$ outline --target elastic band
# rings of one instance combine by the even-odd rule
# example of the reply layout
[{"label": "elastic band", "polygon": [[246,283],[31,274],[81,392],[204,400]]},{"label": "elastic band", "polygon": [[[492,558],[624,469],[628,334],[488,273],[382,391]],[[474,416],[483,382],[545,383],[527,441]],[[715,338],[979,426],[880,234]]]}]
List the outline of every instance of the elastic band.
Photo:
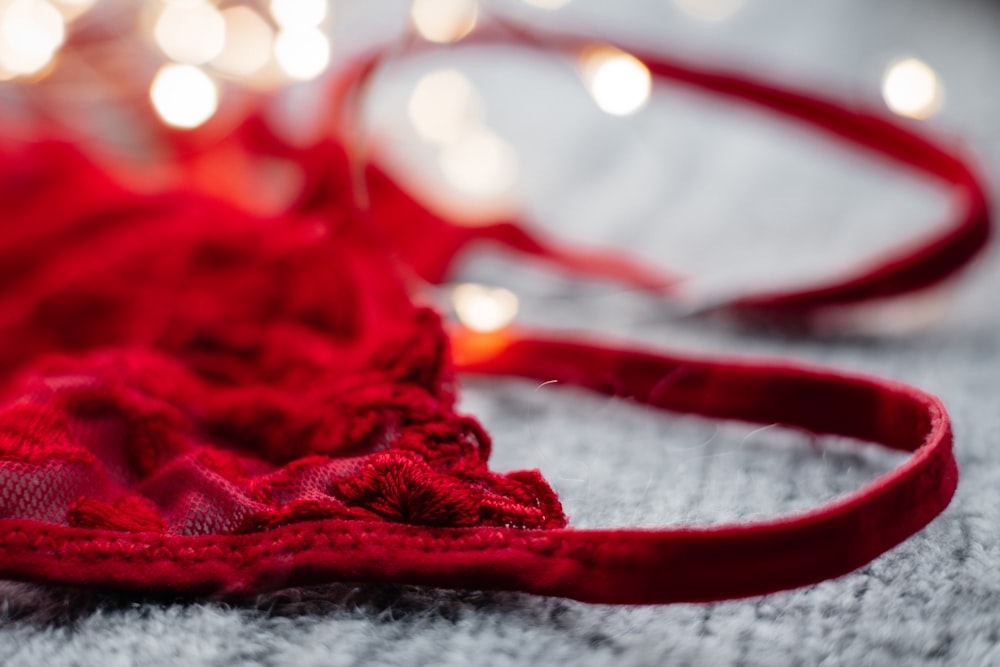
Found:
[{"label": "elastic band", "polygon": [[[945,146],[909,125],[880,113],[858,109],[813,93],[792,90],[740,74],[701,67],[618,45],[608,44],[626,50],[646,65],[657,83],[671,81],[763,107],[821,130],[858,147],[942,182],[953,193],[953,211],[946,225],[921,239],[910,241],[840,278],[824,284],[742,296],[723,303],[712,304],[712,309],[803,318],[821,309],[884,299],[934,286],[967,265],[986,244],[991,234],[989,211],[983,183],[970,163],[958,150]],[[373,197],[375,220],[382,225],[403,257],[423,278],[436,283],[447,279],[458,255],[476,245],[492,245],[545,260],[572,273],[612,279],[637,288],[668,295],[677,293],[681,275],[644,265],[619,253],[580,250],[533,232],[518,220],[505,220],[486,225],[463,225],[433,216],[418,228],[391,214],[410,205],[404,192],[394,198]],[[462,45],[517,45],[571,55],[580,53],[600,40],[543,31],[508,23],[467,36]],[[343,136],[349,139],[354,130],[344,101],[354,98],[345,92],[362,87],[387,55],[378,51],[346,69],[333,86],[336,93],[332,115]],[[390,179],[374,164],[368,170],[369,185],[381,195],[397,187],[385,185]],[[442,47],[424,44],[414,50]]]},{"label": "elastic band", "polygon": [[454,339],[460,368],[468,372],[513,376],[578,385],[604,394],[626,397],[657,408],[709,417],[799,428],[812,433],[843,436],[915,453],[906,463],[857,492],[812,511],[770,521],[698,529],[567,531],[558,534],[566,549],[592,551],[600,564],[599,571],[560,584],[574,590],[558,593],[581,599],[632,603],[709,600],[758,594],[813,583],[852,571],[917,532],[946,507],[957,485],[957,469],[951,450],[952,436],[946,411],[938,399],[905,384],[784,362],[762,363],[736,358],[697,359],[549,339],[512,337],[509,343],[483,356],[476,351],[485,342],[473,333]]}]

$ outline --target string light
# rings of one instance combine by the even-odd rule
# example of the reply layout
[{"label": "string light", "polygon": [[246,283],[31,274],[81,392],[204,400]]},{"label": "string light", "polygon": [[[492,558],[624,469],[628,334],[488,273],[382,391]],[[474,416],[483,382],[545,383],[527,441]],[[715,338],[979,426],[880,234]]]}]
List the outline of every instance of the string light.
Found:
[{"label": "string light", "polygon": [[430,41],[440,43],[454,42],[460,40],[472,31],[476,24],[478,16],[478,8],[476,0],[414,0],[411,6],[411,19],[416,30],[421,36]]},{"label": "string light", "polygon": [[218,90],[213,80],[204,72],[198,68],[190,65],[169,64],[162,67],[154,77],[150,90],[150,95],[154,108],[163,121],[169,125],[182,128],[193,128],[205,123],[218,109]]},{"label": "string light", "polygon": [[483,123],[483,104],[472,83],[456,69],[441,69],[426,74],[419,80],[410,96],[408,106],[409,117],[415,131],[422,139],[439,147],[438,163],[445,181],[456,191],[474,198],[481,204],[508,194],[517,179],[518,165],[516,150]]},{"label": "string light", "polygon": [[55,0],[54,3],[62,14],[65,20],[70,21],[78,17],[86,12],[95,4],[96,0]]},{"label": "string light", "polygon": [[226,22],[222,15],[214,6],[200,0],[190,2],[170,4],[163,8],[156,21],[154,29],[154,38],[156,43],[166,56],[177,62],[189,64],[203,64],[215,58],[223,49],[226,38]]},{"label": "string light", "polygon": [[51,4],[45,0],[15,0],[4,6],[0,4],[0,68],[9,72],[11,76],[35,74],[47,66],[52,60],[65,39],[65,26],[62,14]]},{"label": "string light", "polygon": [[491,287],[474,283],[464,283],[453,288],[451,295],[452,304],[459,321],[470,330],[482,333],[489,333],[501,330],[510,324],[516,317],[519,307],[517,295],[505,288]]},{"label": "string light", "polygon": [[225,24],[225,42],[221,52],[211,61],[211,65],[222,72],[238,76],[251,76],[263,68],[270,59],[275,35],[269,24],[254,10],[245,6],[234,6],[221,11]]},{"label": "string light", "polygon": [[731,18],[743,5],[745,0],[674,0],[675,5],[682,11],[692,17],[704,21],[716,22]]},{"label": "string light", "polygon": [[470,81],[460,72],[454,69],[442,69],[424,75],[417,84],[409,100],[408,109],[410,120],[417,133],[426,141],[445,144],[456,141],[481,122],[482,104]]},{"label": "string light", "polygon": [[271,0],[270,7],[271,14],[275,21],[281,28],[290,30],[310,28],[317,28],[325,20],[328,9],[327,0]]},{"label": "string light", "polygon": [[611,47],[601,46],[584,51],[581,62],[585,81],[597,105],[604,111],[612,115],[625,116],[635,113],[647,104],[651,90],[651,74],[644,64],[632,55]]},{"label": "string light", "polygon": [[935,114],[941,107],[943,100],[943,90],[938,77],[934,70],[925,63],[915,58],[906,58],[893,63],[886,69],[882,81],[882,95],[888,107],[896,114],[917,119],[925,119]]},{"label": "string light", "polygon": [[459,139],[445,146],[440,153],[440,166],[445,179],[456,189],[466,194],[481,198],[493,198],[507,193],[517,180],[518,168],[516,152],[509,144],[486,127],[477,127]]},{"label": "string light", "polygon": [[330,61],[330,43],[326,36],[316,28],[297,28],[280,31],[275,42],[274,53],[279,66],[292,79],[304,81],[316,78],[325,71]]}]

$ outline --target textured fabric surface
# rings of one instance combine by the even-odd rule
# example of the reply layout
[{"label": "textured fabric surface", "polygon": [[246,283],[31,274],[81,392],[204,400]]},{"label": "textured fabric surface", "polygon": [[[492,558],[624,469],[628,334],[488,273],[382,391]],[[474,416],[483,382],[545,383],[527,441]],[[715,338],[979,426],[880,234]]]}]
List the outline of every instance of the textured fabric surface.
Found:
[{"label": "textured fabric surface", "polygon": [[[490,440],[473,420],[453,414],[455,377],[438,315],[410,303],[390,255],[340,198],[342,178],[330,177],[325,206],[284,218],[258,218],[191,191],[169,191],[153,199],[94,185],[96,167],[64,144],[43,144],[0,157],[13,174],[0,174],[0,183],[29,183],[2,194],[9,216],[0,227],[0,262],[8,270],[0,301],[6,357],[0,360],[6,379],[0,421],[0,483],[5,519],[35,520],[75,527],[185,535],[244,534],[307,519],[346,518],[443,526],[561,527],[566,523],[552,494],[534,474],[495,477],[486,468]],[[347,171],[347,157],[331,147],[326,169]],[[61,211],[51,201],[67,202]]]},{"label": "textured fabric surface", "polygon": [[[626,664],[929,664],[988,665],[1000,662],[1000,465],[994,448],[1000,429],[996,398],[1000,391],[1000,316],[994,304],[1000,273],[992,253],[958,288],[936,297],[951,306],[928,330],[897,336],[814,337],[727,328],[717,322],[683,321],[639,297],[604,288],[576,287],[526,271],[480,263],[476,278],[519,286],[526,318],[544,324],[602,330],[676,348],[787,355],[888,375],[941,395],[953,415],[962,480],[953,505],[925,531],[853,575],[802,590],[723,604],[619,608],[513,594],[461,593],[411,587],[341,585],[285,592],[242,601],[185,603],[104,596],[5,583],[0,661],[11,664]],[[799,145],[799,133],[683,98],[664,101],[664,116],[643,115],[631,125],[601,122],[589,130],[590,142],[559,146],[560,131],[542,151],[525,131],[519,143],[538,219],[555,229],[640,250],[673,264],[704,261],[724,288],[734,265],[745,272],[739,279],[775,280],[844,262],[933,224],[944,203],[917,183],[824,146]],[[571,522],[582,527],[700,523],[775,514],[814,505],[857,487],[899,462],[894,455],[832,442],[815,444],[771,426],[759,429],[663,415],[551,385],[479,380],[465,385],[462,408],[479,416],[494,437],[493,469],[539,468],[560,494]],[[996,124],[1000,21],[992,3],[884,3],[877,11],[860,3],[751,3],[728,24],[709,27],[689,23],[659,3],[636,3],[613,17],[582,1],[580,12],[653,41],[669,35],[673,48],[741,57],[810,84],[814,75],[862,95],[875,95],[881,59],[909,51],[933,63],[949,88],[940,126],[959,131],[980,152],[995,189],[1000,183],[1000,137]],[[910,304],[913,318],[936,305],[928,300]],[[530,170],[552,171],[560,176],[531,180]]]}]

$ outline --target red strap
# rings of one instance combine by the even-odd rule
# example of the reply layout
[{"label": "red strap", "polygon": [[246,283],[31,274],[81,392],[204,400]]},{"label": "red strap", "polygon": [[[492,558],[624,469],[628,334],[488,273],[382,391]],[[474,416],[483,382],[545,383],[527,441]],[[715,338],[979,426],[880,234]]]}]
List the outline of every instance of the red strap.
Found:
[{"label": "red strap", "polygon": [[[738,358],[705,360],[649,354],[628,349],[500,334],[485,336],[465,332],[453,339],[460,370],[574,384],[677,412],[800,428],[815,433],[845,436],[915,453],[904,465],[849,496],[812,511],[772,521],[697,529],[548,531],[545,537],[520,536],[500,553],[484,552],[475,583],[464,574],[441,584],[508,587],[599,602],[640,603],[711,600],[759,594],[821,581],[856,569],[917,532],[946,507],[957,485],[957,469],[951,450],[952,438],[947,414],[938,399],[903,384],[783,363],[752,363]],[[758,105],[799,120],[944,183],[955,195],[954,217],[940,230],[830,284],[745,297],[723,305],[726,309],[802,316],[826,307],[891,297],[936,284],[966,265],[986,243],[990,234],[988,207],[981,182],[963,157],[895,120],[801,92],[791,91],[741,76],[675,62],[654,54],[633,52],[659,81],[671,80]],[[472,244],[487,242],[546,259],[576,273],[608,277],[645,289],[668,293],[678,279],[615,255],[587,255],[536,236],[515,220],[475,228],[439,221],[434,235],[424,226],[376,209],[374,215],[406,258],[426,279],[443,281],[456,256]],[[473,37],[473,44],[514,42],[574,53],[593,43],[588,39],[537,33],[518,27],[512,36],[485,32]],[[374,203],[393,201],[386,176],[374,168],[368,172]],[[521,572],[514,584],[502,584],[503,572]]]},{"label": "red strap", "polygon": [[[900,383],[782,362],[758,363],[736,358],[705,360],[645,353],[629,349],[526,337],[503,341],[468,333],[454,339],[460,367],[469,372],[513,376],[578,385],[609,395],[627,397],[657,408],[706,416],[799,428],[812,433],[844,436],[914,453],[905,464],[858,491],[815,510],[770,521],[713,527],[654,530],[567,530],[548,533],[557,546],[551,560],[531,563],[537,575],[530,590],[591,601],[638,603],[711,600],[765,593],[812,583],[843,574],[861,566],[918,531],[947,506],[958,482],[957,468],[951,451],[952,437],[947,413],[937,398]],[[571,553],[587,565],[566,560]]]},{"label": "red strap", "polygon": [[[933,233],[904,245],[830,283],[745,296],[714,306],[719,309],[803,317],[823,308],[888,298],[934,285],[963,268],[986,244],[992,231],[985,190],[974,168],[958,150],[944,146],[912,126],[878,112],[862,110],[813,93],[791,90],[736,73],[699,67],[656,54],[629,50],[650,69],[657,82],[671,81],[754,104],[807,124],[943,183],[953,195],[952,218]],[[680,276],[649,267],[616,253],[576,249],[529,231],[522,222],[511,220],[483,226],[465,226],[437,219],[435,233],[390,215],[378,215],[379,224],[383,224],[407,261],[426,279],[436,283],[446,279],[457,255],[477,244],[494,244],[525,255],[541,258],[574,273],[613,279],[642,289],[667,294],[677,289]],[[570,54],[580,53],[596,40],[505,24],[503,29],[484,30],[467,38],[462,44],[515,44]],[[339,104],[333,114],[344,137],[353,133],[343,105],[343,91],[362,86],[386,54],[379,52],[345,71],[336,83]],[[368,175],[375,190],[386,177],[375,167]],[[425,44],[421,48],[441,48]]]}]

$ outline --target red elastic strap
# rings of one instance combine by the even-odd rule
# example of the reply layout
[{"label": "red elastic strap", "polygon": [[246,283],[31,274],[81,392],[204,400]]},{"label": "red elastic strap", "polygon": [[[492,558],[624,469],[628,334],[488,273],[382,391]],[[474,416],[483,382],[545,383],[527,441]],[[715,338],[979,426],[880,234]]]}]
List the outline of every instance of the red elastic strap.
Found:
[{"label": "red elastic strap", "polygon": [[950,501],[958,480],[948,416],[939,399],[901,383],[783,362],[761,363],[738,358],[697,359],[648,353],[614,347],[516,336],[498,345],[488,337],[469,334],[454,340],[460,368],[466,372],[505,375],[571,384],[671,411],[764,424],[779,424],[817,434],[844,436],[914,453],[902,466],[852,494],[811,511],[770,521],[712,527],[653,530],[567,530],[553,534],[561,543],[560,552],[591,554],[598,566],[587,575],[554,565],[545,578],[546,591],[590,601],[639,603],[712,600],[759,594],[812,583],[850,572],[906,539],[940,513]]},{"label": "red elastic strap", "polygon": [[[907,243],[840,278],[817,285],[749,295],[713,305],[711,309],[804,318],[821,309],[889,298],[933,286],[967,265],[986,244],[992,232],[985,189],[975,170],[960,152],[885,114],[852,107],[816,94],[793,90],[736,73],[700,67],[648,52],[627,50],[647,66],[657,83],[670,81],[759,106],[812,126],[861,149],[886,158],[944,184],[953,196],[952,214],[946,224],[922,238]],[[550,262],[574,274],[611,279],[665,296],[676,292],[682,281],[680,275],[644,265],[619,253],[581,249],[542,236],[515,219],[484,225],[462,225],[438,218],[434,233],[386,216],[376,216],[409,264],[425,279],[437,283],[447,279],[458,255],[476,245],[493,245]],[[518,45],[566,54],[579,54],[599,41],[591,38],[548,32],[507,23],[469,35],[462,45]],[[381,51],[364,58],[337,78],[333,115],[344,137],[350,137],[353,127],[343,100],[354,99],[343,91],[359,89],[388,55]],[[388,178],[374,165],[368,172],[371,185],[377,191]],[[422,43],[415,50],[441,47]]]},{"label": "red elastic strap", "polygon": [[[528,567],[536,576],[516,588],[600,602],[659,602],[709,600],[757,594],[816,582],[854,570],[917,532],[946,507],[958,482],[947,415],[938,399],[902,384],[779,363],[761,364],[738,359],[697,360],[648,354],[626,349],[503,335],[482,337],[467,333],[455,339],[460,370],[574,384],[673,411],[766,424],[778,424],[869,441],[915,454],[906,464],[850,496],[807,513],[770,522],[695,529],[588,531],[548,531],[559,547],[540,561],[521,562],[510,554],[486,569]],[[741,297],[718,307],[733,310],[802,317],[824,308],[889,298],[934,285],[964,267],[986,245],[991,229],[985,192],[973,168],[957,153],[893,119],[731,73],[712,71],[629,49],[659,81],[674,81],[774,110],[944,183],[955,196],[954,217],[935,233],[884,256],[848,276],[820,286]],[[404,257],[423,277],[436,283],[446,279],[456,257],[473,244],[489,243],[547,260],[574,273],[614,279],[646,290],[670,293],[679,279],[613,253],[589,253],[533,235],[518,221],[503,221],[487,226],[461,226],[439,219],[432,235],[426,225],[378,211],[377,204],[407,195],[392,192],[391,180],[375,166],[368,170],[375,216]],[[588,38],[540,33],[517,26],[507,34],[483,30],[468,41],[474,44],[520,44],[576,54],[594,43]],[[358,72],[362,82],[379,62],[380,55],[341,79],[342,90]],[[564,553],[587,554],[589,566],[565,561]]]}]

